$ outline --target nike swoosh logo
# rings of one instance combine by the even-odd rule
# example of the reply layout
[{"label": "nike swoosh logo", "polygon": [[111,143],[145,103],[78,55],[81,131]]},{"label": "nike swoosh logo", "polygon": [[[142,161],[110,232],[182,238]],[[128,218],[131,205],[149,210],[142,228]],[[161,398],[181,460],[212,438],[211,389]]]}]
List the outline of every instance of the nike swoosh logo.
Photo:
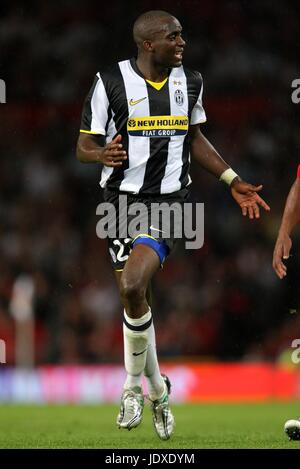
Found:
[{"label": "nike swoosh logo", "polygon": [[162,233],[166,233],[164,231],[156,228],[151,225],[150,228],[151,231],[157,231]]},{"label": "nike swoosh logo", "polygon": [[141,102],[146,99],[148,98],[146,97],[142,98],[134,101],[135,100],[131,99],[130,98],[129,105],[133,106]]},{"label": "nike swoosh logo", "polygon": [[139,352],[135,352],[131,353],[135,356],[138,356],[146,352],[147,348],[141,352],[137,353]]}]

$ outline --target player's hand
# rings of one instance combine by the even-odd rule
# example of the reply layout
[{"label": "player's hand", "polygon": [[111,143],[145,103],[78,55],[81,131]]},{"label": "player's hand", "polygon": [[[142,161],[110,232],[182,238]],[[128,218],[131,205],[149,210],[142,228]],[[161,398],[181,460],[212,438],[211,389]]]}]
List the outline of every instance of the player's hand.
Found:
[{"label": "player's hand", "polygon": [[275,246],[273,254],[273,268],[280,279],[282,279],[286,276],[287,272],[287,266],[283,263],[282,259],[288,259],[289,257],[290,251],[292,244],[291,238],[287,233],[283,233],[278,236]]},{"label": "player's hand", "polygon": [[126,151],[123,150],[123,146],[121,142],[122,137],[119,133],[110,143],[106,144],[102,151],[100,155],[99,160],[104,165],[110,167],[119,167],[122,165],[123,161],[127,159]]},{"label": "player's hand", "polygon": [[243,216],[249,216],[250,219],[259,218],[260,216],[260,207],[269,212],[270,208],[267,204],[257,193],[262,189],[262,185],[256,186],[237,179],[232,182],[231,188],[231,192],[233,197],[241,208]]}]

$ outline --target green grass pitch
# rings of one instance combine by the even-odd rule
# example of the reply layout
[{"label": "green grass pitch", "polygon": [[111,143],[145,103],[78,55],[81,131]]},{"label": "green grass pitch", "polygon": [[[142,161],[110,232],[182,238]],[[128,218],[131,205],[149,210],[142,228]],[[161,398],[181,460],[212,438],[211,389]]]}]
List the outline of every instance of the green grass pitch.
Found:
[{"label": "green grass pitch", "polygon": [[114,405],[0,405],[0,448],[126,448],[131,449],[142,448],[159,449],[178,448],[182,449],[189,448],[300,448],[300,441],[289,441],[283,430],[284,423],[287,419],[300,417],[300,401],[287,403],[237,404],[189,404],[172,406],[176,421],[176,430],[170,441],[160,441],[154,431],[152,425],[151,414],[149,406],[145,406],[143,422],[139,427],[130,431],[118,429],[115,424],[118,407]]}]

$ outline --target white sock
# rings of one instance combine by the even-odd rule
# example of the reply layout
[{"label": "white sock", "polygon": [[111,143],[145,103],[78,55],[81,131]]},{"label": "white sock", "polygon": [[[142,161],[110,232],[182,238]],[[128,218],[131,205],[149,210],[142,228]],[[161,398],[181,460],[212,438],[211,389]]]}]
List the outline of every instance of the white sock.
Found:
[{"label": "white sock", "polygon": [[147,354],[148,342],[148,335],[149,327],[152,323],[152,319],[151,308],[147,313],[138,319],[133,319],[128,316],[124,310],[123,336],[124,340],[124,354],[125,368],[127,372],[127,377],[124,385],[124,389],[132,388],[137,386],[141,387],[142,376],[145,366]]},{"label": "white sock", "polygon": [[156,348],[155,331],[154,326],[152,322],[148,330],[148,347],[145,367],[144,374],[146,378],[148,386],[148,392],[150,400],[155,400],[160,399],[163,395],[165,390],[165,386],[164,381],[161,375],[158,362]]}]

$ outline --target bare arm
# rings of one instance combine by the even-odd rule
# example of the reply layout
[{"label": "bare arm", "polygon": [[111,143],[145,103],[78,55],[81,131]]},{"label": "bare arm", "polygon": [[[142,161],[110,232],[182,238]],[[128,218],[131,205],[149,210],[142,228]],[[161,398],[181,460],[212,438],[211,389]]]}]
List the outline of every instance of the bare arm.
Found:
[{"label": "bare arm", "polygon": [[127,159],[126,151],[124,151],[121,142],[122,136],[118,134],[111,142],[101,147],[101,142],[99,136],[90,134],[80,133],[77,144],[76,155],[79,161],[85,163],[101,163],[109,167],[117,167],[121,166],[123,161]]},{"label": "bare arm", "polygon": [[190,126],[189,138],[190,136],[190,148],[192,157],[206,170],[218,178],[219,178],[224,171],[230,167],[222,158],[211,144],[202,133],[198,125]]},{"label": "bare arm", "polygon": [[[209,172],[214,175],[219,179],[222,174],[230,167],[222,158],[211,144],[205,137],[200,130],[199,125],[195,125],[191,126],[189,135],[190,139],[190,148],[192,157],[199,162],[202,167]],[[265,202],[265,201],[256,193],[262,189],[262,186],[254,186],[242,180],[238,176],[233,179],[230,185],[232,195],[240,207],[244,216],[248,215],[250,219],[257,218],[260,216],[259,205],[269,212],[270,208]]]},{"label": "bare arm", "polygon": [[296,179],[289,192],[286,202],[281,224],[275,246],[273,256],[273,267],[280,280],[286,275],[287,271],[286,267],[282,260],[283,259],[288,259],[292,243],[290,236],[294,227],[300,220],[300,179]]}]

